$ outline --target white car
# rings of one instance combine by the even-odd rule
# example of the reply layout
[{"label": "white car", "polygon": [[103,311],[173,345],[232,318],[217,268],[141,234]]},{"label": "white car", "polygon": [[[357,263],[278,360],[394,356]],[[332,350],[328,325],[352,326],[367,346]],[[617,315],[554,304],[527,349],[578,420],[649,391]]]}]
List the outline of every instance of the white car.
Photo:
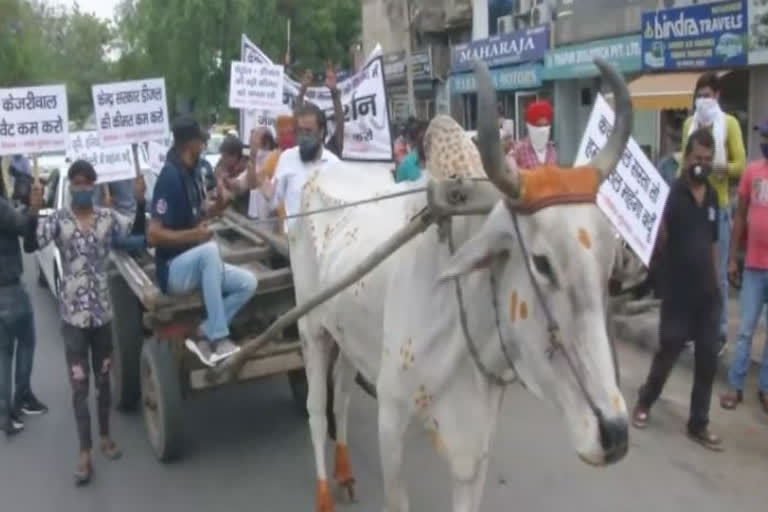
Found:
[{"label": "white car", "polygon": [[[66,172],[70,164],[69,160],[64,152],[58,153],[46,153],[40,154],[37,158],[39,176],[42,181],[46,181],[55,170],[57,170],[62,173]],[[30,161],[30,165],[32,165],[32,161]]]},{"label": "white car", "polygon": [[[56,245],[52,243],[35,252],[38,265],[38,282],[40,286],[49,288],[56,299],[58,298],[60,277],[62,273],[61,257]],[[41,221],[56,210],[65,208],[70,203],[69,184],[65,169],[51,174],[46,185],[44,199],[45,209],[40,211],[39,216]],[[154,183],[154,176],[146,159],[140,157],[142,174],[147,185],[146,204],[151,204],[151,196],[153,188],[149,185]]]},{"label": "white car", "polygon": [[203,156],[208,163],[210,164],[212,169],[215,169],[220,157],[220,147],[225,137],[225,135],[218,133],[212,133],[208,142]]}]

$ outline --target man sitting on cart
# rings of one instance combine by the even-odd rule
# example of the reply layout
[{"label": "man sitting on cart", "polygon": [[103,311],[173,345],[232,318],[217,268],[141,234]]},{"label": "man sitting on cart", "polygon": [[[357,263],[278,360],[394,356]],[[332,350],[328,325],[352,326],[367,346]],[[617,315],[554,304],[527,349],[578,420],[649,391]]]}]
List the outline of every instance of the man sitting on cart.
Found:
[{"label": "man sitting on cart", "polygon": [[237,352],[240,348],[230,340],[229,324],[235,315],[254,295],[258,281],[251,272],[223,262],[218,248],[205,222],[221,214],[227,205],[227,198],[221,181],[217,185],[215,202],[206,201],[200,167],[200,160],[206,138],[198,123],[190,118],[181,118],[173,126],[174,144],[169,151],[154,188],[150,223],[147,230],[148,244],[155,247],[156,271],[159,287],[165,294],[180,295],[199,289],[202,295],[207,317],[197,330],[193,340],[187,340],[186,345],[205,364],[211,366]]}]

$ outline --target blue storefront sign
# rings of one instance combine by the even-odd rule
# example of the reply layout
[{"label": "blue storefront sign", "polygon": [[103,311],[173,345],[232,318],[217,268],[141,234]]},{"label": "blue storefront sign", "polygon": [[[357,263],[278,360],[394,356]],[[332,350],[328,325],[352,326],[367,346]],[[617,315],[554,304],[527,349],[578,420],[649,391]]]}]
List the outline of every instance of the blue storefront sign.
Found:
[{"label": "blue storefront sign", "polygon": [[[543,66],[537,63],[490,70],[491,78],[496,90],[513,90],[539,88],[542,83],[542,72]],[[450,90],[451,94],[466,94],[476,92],[476,82],[474,73],[465,73],[455,74],[450,77]]]},{"label": "blue storefront sign", "polygon": [[570,79],[597,76],[599,71],[592,61],[597,57],[604,59],[622,73],[633,73],[642,69],[641,54],[641,42],[639,34],[616,38],[606,39],[562,47],[551,50],[546,54],[543,75],[544,80]]},{"label": "blue storefront sign", "polygon": [[495,67],[506,66],[530,61],[541,60],[549,46],[549,26],[540,26],[532,28],[508,33],[494,37],[453,46],[451,50],[451,69],[453,73],[472,70],[472,65],[475,60],[485,61],[489,67]]},{"label": "blue storefront sign", "polygon": [[747,64],[748,39],[747,37],[748,25],[746,0],[731,0],[723,2],[646,12],[642,16],[642,40],[643,68],[655,70],[695,68],[709,68],[742,66]]}]

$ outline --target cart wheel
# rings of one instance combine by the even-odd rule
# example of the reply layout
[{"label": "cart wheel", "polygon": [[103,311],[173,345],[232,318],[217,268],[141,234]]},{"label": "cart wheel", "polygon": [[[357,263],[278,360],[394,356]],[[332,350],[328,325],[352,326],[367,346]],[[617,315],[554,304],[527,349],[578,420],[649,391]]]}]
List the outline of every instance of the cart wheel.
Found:
[{"label": "cart wheel", "polygon": [[142,345],[145,335],[142,324],[142,312],[139,303],[123,278],[119,276],[110,280],[110,292],[115,310],[120,312],[112,319],[113,361],[111,375],[112,402],[117,409],[123,411],[132,411],[136,409],[141,394],[139,370]]},{"label": "cart wheel", "polygon": [[[308,395],[308,384],[305,369],[301,369],[288,372],[289,383],[294,401],[298,409],[304,416],[308,415],[306,404]],[[328,435],[332,441],[336,441],[336,429],[335,416],[333,410],[334,398],[333,377],[330,371],[327,386],[327,406],[326,410],[328,430]]]},{"label": "cart wheel", "polygon": [[183,441],[181,388],[178,369],[172,355],[168,342],[152,339],[145,342],[141,354],[141,385],[143,413],[148,438],[158,460],[168,462],[181,455]]}]

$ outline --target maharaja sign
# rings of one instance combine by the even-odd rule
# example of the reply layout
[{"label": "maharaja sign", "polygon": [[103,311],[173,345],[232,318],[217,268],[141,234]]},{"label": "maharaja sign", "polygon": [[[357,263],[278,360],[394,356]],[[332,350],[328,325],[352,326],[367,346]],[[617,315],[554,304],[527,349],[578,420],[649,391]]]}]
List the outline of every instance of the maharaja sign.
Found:
[{"label": "maharaja sign", "polygon": [[543,59],[549,45],[549,26],[541,26],[503,34],[487,39],[475,41],[454,46],[451,49],[451,71],[454,73],[471,70],[473,60],[484,60],[490,68],[511,65]]}]

